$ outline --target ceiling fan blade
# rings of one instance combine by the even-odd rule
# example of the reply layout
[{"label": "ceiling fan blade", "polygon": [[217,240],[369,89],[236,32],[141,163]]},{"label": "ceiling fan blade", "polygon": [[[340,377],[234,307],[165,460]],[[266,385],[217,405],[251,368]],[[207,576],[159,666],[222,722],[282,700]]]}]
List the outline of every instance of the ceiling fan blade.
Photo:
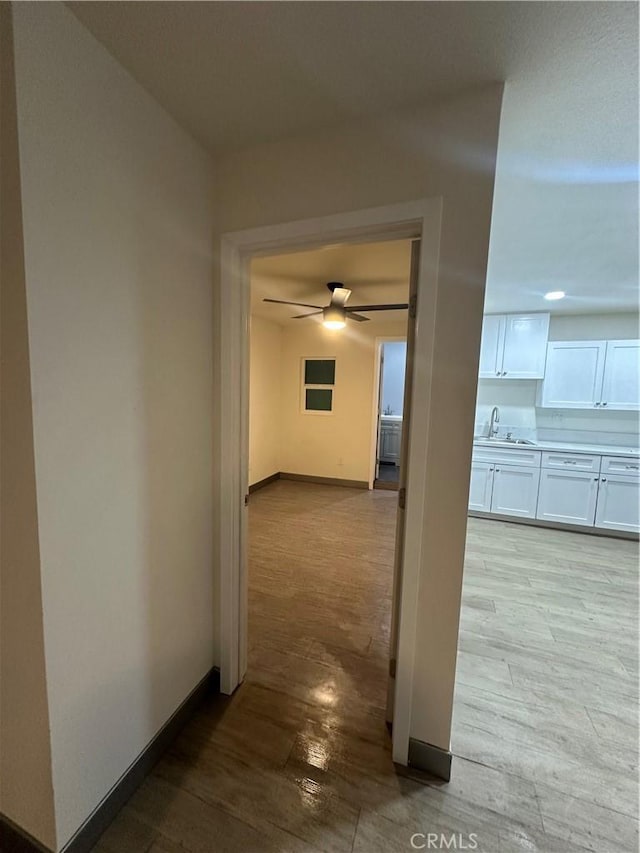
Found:
[{"label": "ceiling fan blade", "polygon": [[407,303],[396,303],[394,304],[388,304],[366,305],[354,306],[350,307],[349,311],[363,312],[372,311],[401,310],[409,307]]},{"label": "ceiling fan blade", "polygon": [[345,315],[349,318],[359,322],[368,321],[370,318],[365,317],[355,313],[353,311],[347,310]]},{"label": "ceiling fan blade", "polygon": [[350,289],[339,287],[341,288],[334,288],[332,292],[331,303],[332,306],[345,307],[345,305],[352,292]]},{"label": "ceiling fan blade", "polygon": [[319,306],[305,303],[293,302],[282,300],[267,298],[263,298],[262,302],[274,303],[295,306],[312,308],[321,310],[323,306]]},{"label": "ceiling fan blade", "polygon": [[297,315],[294,316],[290,319],[302,319],[308,317],[316,316],[321,314],[323,313],[322,309],[317,311],[313,311],[305,314]]}]

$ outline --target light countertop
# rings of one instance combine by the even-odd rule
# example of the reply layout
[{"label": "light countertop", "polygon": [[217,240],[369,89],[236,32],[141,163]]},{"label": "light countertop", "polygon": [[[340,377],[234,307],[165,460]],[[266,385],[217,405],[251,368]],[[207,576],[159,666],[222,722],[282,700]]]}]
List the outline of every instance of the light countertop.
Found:
[{"label": "light countertop", "polygon": [[496,446],[502,448],[513,448],[521,450],[560,451],[579,453],[601,454],[601,455],[638,458],[640,454],[640,449],[631,447],[606,445],[583,444],[560,441],[539,441],[529,444],[518,444],[511,442],[502,441],[498,439],[474,438],[474,446],[487,447]]}]

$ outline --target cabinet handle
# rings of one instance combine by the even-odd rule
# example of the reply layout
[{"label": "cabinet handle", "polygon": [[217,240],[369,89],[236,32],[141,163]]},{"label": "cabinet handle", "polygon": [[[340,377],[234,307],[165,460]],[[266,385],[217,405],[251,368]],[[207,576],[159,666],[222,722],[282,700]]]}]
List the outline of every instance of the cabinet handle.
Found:
[{"label": "cabinet handle", "polygon": [[496,371],[496,376],[501,376],[501,372],[500,371]]},{"label": "cabinet handle", "polygon": [[496,468],[495,471],[499,473],[500,471],[500,469]]},{"label": "cabinet handle", "polygon": [[578,464],[576,460],[565,460],[564,463],[566,465],[576,465]]},{"label": "cabinet handle", "polygon": [[600,404],[603,406],[607,406],[607,402],[604,402]]},{"label": "cabinet handle", "polygon": [[507,371],[503,371],[503,374],[501,375],[505,376],[507,375]]},{"label": "cabinet handle", "polygon": [[595,402],[594,405],[596,407],[600,406],[600,403],[599,402]]},{"label": "cabinet handle", "polygon": [[625,469],[627,469],[638,470],[639,466],[637,465],[625,465]]},{"label": "cabinet handle", "polygon": [[607,482],[606,478],[602,478],[601,482],[605,483],[606,482]]}]

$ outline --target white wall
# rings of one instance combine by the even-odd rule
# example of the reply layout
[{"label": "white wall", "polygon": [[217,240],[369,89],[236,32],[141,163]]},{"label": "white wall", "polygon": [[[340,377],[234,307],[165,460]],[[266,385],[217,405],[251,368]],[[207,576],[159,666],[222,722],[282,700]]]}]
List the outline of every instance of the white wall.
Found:
[{"label": "white wall", "polygon": [[0,236],[0,331],[1,404],[0,453],[1,457],[0,532],[0,812],[48,847],[54,847],[56,839],[45,663],[32,420],[20,184],[10,3],[0,3]]},{"label": "white wall", "polygon": [[[425,534],[428,545],[421,556],[411,730],[412,736],[444,748],[449,747],[467,511],[468,488],[482,314],[502,85],[493,85],[430,105],[260,146],[229,155],[217,164],[216,234],[428,197],[443,197],[443,210],[435,338],[430,359],[416,365],[418,372],[432,376],[429,442],[427,456]],[[222,495],[226,487],[223,472],[216,471]],[[217,454],[222,453],[218,431]]]},{"label": "white wall", "polygon": [[[375,431],[374,394],[376,362],[375,336],[393,336],[406,334],[406,318],[391,322],[358,324],[349,323],[345,330],[333,332],[324,328],[321,323],[309,322],[285,328],[283,338],[283,373],[281,470],[286,472],[368,482],[372,476]],[[301,364],[304,357],[327,357],[336,359],[336,381],[333,397],[333,410],[330,415],[301,412]]]},{"label": "white wall", "polygon": [[250,392],[249,415],[249,485],[254,484],[282,470],[281,463],[282,366],[282,344],[283,330],[281,326],[262,317],[252,316],[250,328]]},{"label": "white wall", "polygon": [[[376,373],[376,337],[406,335],[406,318],[382,322],[371,321],[366,324],[348,324],[347,330],[329,331],[318,322],[293,323],[282,326],[260,317],[251,316],[249,484],[253,484],[277,472],[283,472],[366,482],[373,476],[373,457],[375,446],[375,425],[374,396]],[[336,358],[336,381],[331,415],[302,412],[302,360],[315,357]]]},{"label": "white wall", "polygon": [[212,576],[212,384],[211,277],[212,187],[209,160],[60,3],[14,5],[18,123],[21,165],[26,283],[45,652],[58,849],[71,836],[216,660]]},{"label": "white wall", "polygon": [[401,415],[403,411],[406,358],[406,342],[388,342],[383,345],[384,358],[382,384],[381,412],[385,412],[389,406],[393,415]]},{"label": "white wall", "polygon": [[[639,416],[636,412],[577,410],[554,410],[537,407],[536,400],[538,382],[531,380],[504,380],[480,379],[478,386],[475,434],[486,435],[492,406],[499,405],[501,432],[512,426],[521,431],[523,437],[573,441],[592,441],[625,445],[631,436],[638,435]],[[635,339],[639,337],[639,315],[635,312],[589,315],[551,315],[549,339],[553,341],[564,340],[578,340]]]}]

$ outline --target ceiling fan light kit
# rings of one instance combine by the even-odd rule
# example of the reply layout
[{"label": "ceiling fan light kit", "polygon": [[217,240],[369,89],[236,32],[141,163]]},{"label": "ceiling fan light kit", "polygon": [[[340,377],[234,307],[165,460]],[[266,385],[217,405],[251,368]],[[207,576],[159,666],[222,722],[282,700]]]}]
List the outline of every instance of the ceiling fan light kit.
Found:
[{"label": "ceiling fan light kit", "polygon": [[336,330],[345,328],[346,324],[346,310],[335,305],[331,305],[323,309],[323,324],[327,329]]},{"label": "ceiling fan light kit", "polygon": [[397,310],[407,310],[408,303],[381,304],[357,306],[350,309],[346,308],[346,303],[351,294],[351,290],[345,288],[341,282],[330,282],[326,284],[332,294],[330,304],[326,307],[303,303],[293,302],[268,298],[264,298],[263,302],[282,304],[315,309],[302,315],[296,315],[291,319],[302,319],[322,314],[322,323],[325,328],[333,330],[345,329],[347,318],[359,322],[365,322],[370,319],[357,312]]}]

